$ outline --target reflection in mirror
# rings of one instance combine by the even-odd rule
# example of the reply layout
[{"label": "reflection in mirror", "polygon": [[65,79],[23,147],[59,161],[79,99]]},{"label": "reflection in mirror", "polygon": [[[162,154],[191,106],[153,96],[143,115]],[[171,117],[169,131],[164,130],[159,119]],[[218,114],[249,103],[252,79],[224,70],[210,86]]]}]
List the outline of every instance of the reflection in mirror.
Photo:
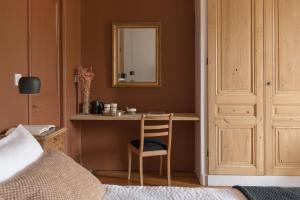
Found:
[{"label": "reflection in mirror", "polygon": [[155,29],[136,28],[128,29],[130,28],[119,29],[119,46],[120,44],[119,53],[119,64],[118,68],[119,76],[119,81],[132,82],[155,82],[156,75],[155,73],[156,67],[155,42],[156,40]]},{"label": "reflection in mirror", "polygon": [[113,51],[114,55],[113,86],[118,87],[122,87],[153,86],[160,86],[160,53],[159,44],[160,40],[159,35],[159,24],[147,24],[143,23],[141,24],[125,24],[119,25],[115,24],[113,25],[114,45]]}]

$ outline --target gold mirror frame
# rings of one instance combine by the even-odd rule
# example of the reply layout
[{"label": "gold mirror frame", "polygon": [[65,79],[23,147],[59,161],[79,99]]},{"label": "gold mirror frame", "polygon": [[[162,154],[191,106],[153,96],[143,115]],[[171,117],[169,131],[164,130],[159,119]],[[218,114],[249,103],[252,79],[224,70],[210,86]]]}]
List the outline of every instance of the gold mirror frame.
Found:
[{"label": "gold mirror frame", "polygon": [[[113,56],[112,61],[113,65],[112,80],[112,86],[115,87],[161,87],[161,23],[157,22],[143,22],[141,23],[114,23],[112,26],[112,50]],[[119,57],[118,53],[119,45],[118,37],[119,29],[121,29],[122,28],[154,28],[156,31],[156,78],[155,82],[118,82],[118,63]]]}]

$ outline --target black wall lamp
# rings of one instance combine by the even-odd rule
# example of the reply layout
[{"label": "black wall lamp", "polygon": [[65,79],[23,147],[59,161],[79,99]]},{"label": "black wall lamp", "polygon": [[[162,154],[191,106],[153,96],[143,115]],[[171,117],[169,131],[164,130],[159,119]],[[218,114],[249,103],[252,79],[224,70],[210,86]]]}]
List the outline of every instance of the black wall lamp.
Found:
[{"label": "black wall lamp", "polygon": [[21,77],[19,81],[19,93],[22,94],[38,94],[40,92],[41,82],[39,78],[37,77],[27,76],[29,77]]}]

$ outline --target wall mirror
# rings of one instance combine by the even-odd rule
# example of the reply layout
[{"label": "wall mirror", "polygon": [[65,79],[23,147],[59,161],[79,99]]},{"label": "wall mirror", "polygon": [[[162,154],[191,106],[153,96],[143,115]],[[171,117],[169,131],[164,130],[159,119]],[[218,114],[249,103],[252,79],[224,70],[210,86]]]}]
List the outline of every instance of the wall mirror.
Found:
[{"label": "wall mirror", "polygon": [[161,84],[161,45],[160,46],[161,38],[161,27],[160,23],[116,23],[112,25],[113,39],[113,87],[159,87]]}]

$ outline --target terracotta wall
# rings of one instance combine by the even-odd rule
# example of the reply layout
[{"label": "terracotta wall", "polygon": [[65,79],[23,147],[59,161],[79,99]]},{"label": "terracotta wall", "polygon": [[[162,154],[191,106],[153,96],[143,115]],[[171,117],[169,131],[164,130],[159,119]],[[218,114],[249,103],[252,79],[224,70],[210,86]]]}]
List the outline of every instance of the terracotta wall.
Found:
[{"label": "terracotta wall", "polygon": [[[133,106],[137,107],[139,111],[144,111],[163,110],[169,112],[195,112],[195,98],[194,85],[195,81],[194,56],[195,52],[194,25],[194,0],[153,0],[149,1],[141,0],[89,0],[87,1],[82,1],[82,63],[85,65],[93,65],[96,75],[96,77],[92,84],[92,99],[101,99],[107,102],[117,102],[121,108],[128,106]],[[111,32],[111,24],[114,22],[146,22],[148,21],[158,21],[162,23],[162,87],[157,89],[143,88],[138,89],[130,88],[111,88],[112,61]],[[84,166],[91,169],[108,170],[127,170],[127,142],[139,136],[139,123],[135,122],[115,122],[86,122],[82,123],[82,157]],[[174,170],[194,170],[195,161],[194,156],[194,139],[194,122],[176,122],[174,126],[173,155],[172,159]],[[148,158],[145,163],[146,169],[158,169],[158,159],[154,159]]]},{"label": "terracotta wall", "polygon": [[27,74],[28,59],[27,58],[27,0],[0,0],[0,24],[1,28],[0,35],[0,114],[0,133],[11,127],[21,123],[28,123],[28,100],[27,96],[21,95],[18,92],[18,88],[14,84],[14,74],[16,73]]}]

